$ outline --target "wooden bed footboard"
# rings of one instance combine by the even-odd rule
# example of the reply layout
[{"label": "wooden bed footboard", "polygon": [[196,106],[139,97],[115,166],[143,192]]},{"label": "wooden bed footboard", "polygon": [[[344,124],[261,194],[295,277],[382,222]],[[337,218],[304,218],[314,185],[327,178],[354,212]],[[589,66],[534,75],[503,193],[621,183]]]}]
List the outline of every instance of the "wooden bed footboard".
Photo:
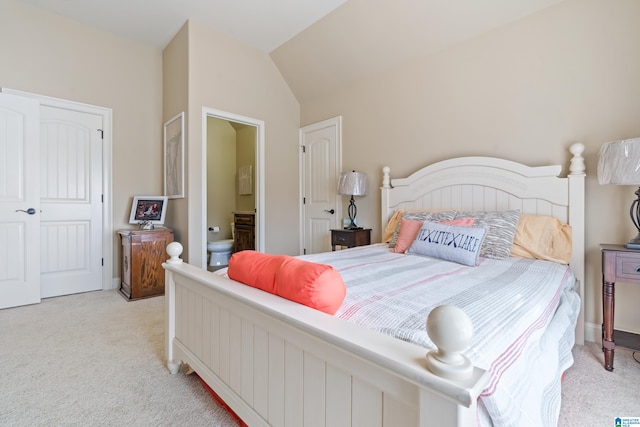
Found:
[{"label": "wooden bed footboard", "polygon": [[181,247],[176,243],[167,250],[172,257],[163,265],[166,271],[165,292],[166,306],[166,350],[167,364],[171,373],[178,373],[181,364],[188,364],[232,409],[243,421],[252,426],[339,426],[355,425],[378,426],[469,426],[477,424],[477,397],[490,379],[485,371],[474,366],[468,379],[450,380],[435,375],[428,370],[424,348],[377,333],[301,305],[258,290],[182,262],[179,258]]}]

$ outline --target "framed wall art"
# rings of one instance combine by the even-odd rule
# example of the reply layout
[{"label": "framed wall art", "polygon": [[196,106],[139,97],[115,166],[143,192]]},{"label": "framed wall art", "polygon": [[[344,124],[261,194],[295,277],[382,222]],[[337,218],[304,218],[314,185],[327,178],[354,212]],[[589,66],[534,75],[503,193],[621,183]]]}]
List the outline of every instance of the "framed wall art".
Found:
[{"label": "framed wall art", "polygon": [[181,112],[164,124],[164,194],[169,198],[184,198],[184,112]]}]

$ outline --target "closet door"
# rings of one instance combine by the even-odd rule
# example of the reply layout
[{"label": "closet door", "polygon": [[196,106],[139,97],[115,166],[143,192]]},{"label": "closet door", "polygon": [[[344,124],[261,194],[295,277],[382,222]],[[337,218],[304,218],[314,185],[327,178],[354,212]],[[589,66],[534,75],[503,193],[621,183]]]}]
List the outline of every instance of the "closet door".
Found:
[{"label": "closet door", "polygon": [[40,302],[40,256],[39,243],[40,221],[39,178],[39,103],[32,99],[0,93],[0,308],[31,304]]}]

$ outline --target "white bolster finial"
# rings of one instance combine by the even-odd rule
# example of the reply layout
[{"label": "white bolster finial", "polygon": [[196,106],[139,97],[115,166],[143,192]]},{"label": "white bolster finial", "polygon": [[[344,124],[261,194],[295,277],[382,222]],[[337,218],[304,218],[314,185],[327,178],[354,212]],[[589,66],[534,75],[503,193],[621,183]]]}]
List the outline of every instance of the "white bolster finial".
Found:
[{"label": "white bolster finial", "polygon": [[179,258],[183,251],[183,246],[178,242],[172,242],[167,245],[166,250],[167,253],[170,257],[170,259],[166,261],[169,264],[178,264],[184,261],[180,258]]},{"label": "white bolster finial", "polygon": [[469,359],[461,353],[470,345],[473,333],[472,322],[462,309],[451,305],[441,305],[432,310],[428,316],[426,324],[428,334],[431,340],[436,346],[438,350],[427,353],[426,360],[428,369],[435,374],[444,378],[458,380],[469,378],[473,372],[473,366]]}]

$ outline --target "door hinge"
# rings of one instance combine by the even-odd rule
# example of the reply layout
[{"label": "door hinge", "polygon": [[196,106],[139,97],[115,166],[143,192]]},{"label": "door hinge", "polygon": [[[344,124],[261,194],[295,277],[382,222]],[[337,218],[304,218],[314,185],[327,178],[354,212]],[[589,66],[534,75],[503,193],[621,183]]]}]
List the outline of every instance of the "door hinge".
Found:
[{"label": "door hinge", "polygon": [[303,153],[306,153],[306,146],[303,145],[302,148]]},{"label": "door hinge", "polygon": [[303,249],[303,255],[306,255],[306,249],[307,248]]},{"label": "door hinge", "polygon": [[101,261],[101,265],[104,266],[104,258],[102,258]]},{"label": "door hinge", "polygon": [[101,198],[101,203],[104,203],[104,196],[102,193]]},{"label": "door hinge", "polygon": [[303,197],[303,204],[306,204],[306,197]]},{"label": "door hinge", "polygon": [[104,130],[101,129],[97,129],[97,131],[101,133],[101,139],[104,139]]}]

